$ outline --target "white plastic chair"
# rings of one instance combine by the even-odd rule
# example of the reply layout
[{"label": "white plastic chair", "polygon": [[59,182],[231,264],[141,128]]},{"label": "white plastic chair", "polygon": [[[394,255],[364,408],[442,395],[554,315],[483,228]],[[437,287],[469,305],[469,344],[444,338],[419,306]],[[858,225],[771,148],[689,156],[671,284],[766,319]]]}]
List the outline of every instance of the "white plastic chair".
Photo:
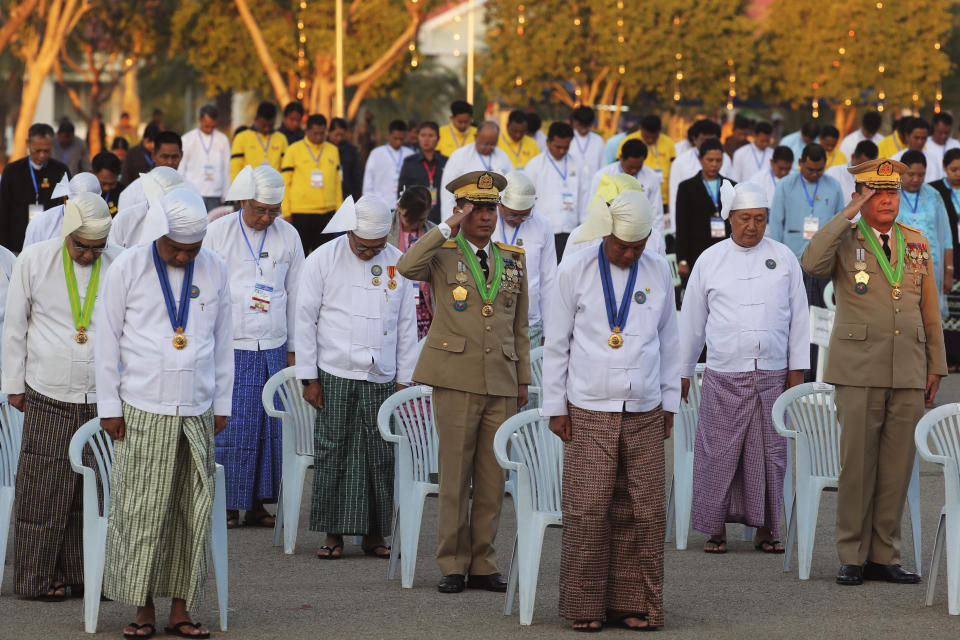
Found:
[{"label": "white plastic chair", "polygon": [[701,363],[696,366],[694,377],[691,381],[687,401],[681,401],[680,410],[676,417],[673,433],[673,477],[670,488],[667,508],[666,541],[671,541],[674,524],[676,533],[676,546],[678,550],[686,550],[690,525],[692,502],[692,492],[695,436],[699,412],[703,376],[707,366]]},{"label": "white plastic chair", "polygon": [[[824,489],[837,489],[840,472],[840,426],[836,413],[834,386],[824,383],[815,382],[798,385],[785,391],[774,404],[773,419],[778,433],[795,441],[796,492],[787,522],[787,535],[785,543],[784,572],[789,571],[795,541],[797,547],[798,573],[800,580],[809,579],[812,553],[821,496]],[[918,483],[918,461],[915,459],[907,500],[910,509],[913,528],[914,550],[918,573],[921,557],[921,532],[919,524],[920,505]]]},{"label": "white plastic chair", "polygon": [[4,560],[7,544],[13,505],[15,500],[15,479],[21,446],[23,414],[6,402],[5,397],[0,403],[0,584],[2,584],[4,569]]},{"label": "white plastic chair", "polygon": [[415,572],[424,502],[426,497],[438,494],[439,484],[433,480],[438,472],[438,441],[432,405],[432,387],[415,386],[394,393],[380,406],[377,422],[382,437],[395,445],[396,470],[395,493],[395,516],[388,579],[395,579],[398,562],[401,570],[401,587],[412,588]]},{"label": "white plastic chair", "polygon": [[932,605],[941,556],[945,545],[947,554],[948,611],[950,615],[960,615],[960,404],[950,404],[934,408],[920,420],[915,431],[915,441],[919,455],[924,459],[941,466],[944,480],[945,504],[940,513],[928,578],[925,600],[926,607]]},{"label": "white plastic chair", "polygon": [[817,365],[815,373],[815,382],[823,381],[828,352],[830,338],[834,321],[835,311],[816,306],[809,306],[810,342],[817,346]]},{"label": "white plastic chair", "polygon": [[514,597],[519,587],[520,625],[530,625],[532,621],[544,532],[547,528],[562,526],[561,489],[562,485],[563,443],[549,428],[549,418],[543,416],[539,408],[517,414],[503,423],[495,435],[494,449],[498,462],[504,469],[516,472],[518,493],[517,532],[510,568],[504,611],[504,615],[511,615]]},{"label": "white plastic chair", "polygon": [[[99,417],[86,422],[74,435],[69,446],[69,457],[73,470],[81,475],[83,483],[83,549],[84,595],[83,612],[84,628],[87,633],[96,633],[104,569],[106,536],[110,499],[110,481],[112,476],[113,442],[109,435],[101,429]],[[211,519],[211,539],[210,550],[212,557],[218,598],[220,627],[222,631],[227,631],[228,576],[226,521],[223,515],[226,508],[223,467],[219,463],[216,467],[215,491]],[[83,454],[87,447],[91,452],[96,466],[84,465]],[[98,497],[98,481],[103,494],[102,511]]]},{"label": "white plastic chair", "polygon": [[[295,367],[287,367],[273,375],[264,386],[262,393],[262,402],[267,415],[281,420],[282,446],[282,462],[281,479],[273,545],[280,546],[282,537],[285,554],[294,554],[305,478],[307,469],[313,466],[314,456],[313,438],[316,410],[302,398],[302,384],[296,378]],[[276,409],[275,397],[279,398],[282,409]]]}]

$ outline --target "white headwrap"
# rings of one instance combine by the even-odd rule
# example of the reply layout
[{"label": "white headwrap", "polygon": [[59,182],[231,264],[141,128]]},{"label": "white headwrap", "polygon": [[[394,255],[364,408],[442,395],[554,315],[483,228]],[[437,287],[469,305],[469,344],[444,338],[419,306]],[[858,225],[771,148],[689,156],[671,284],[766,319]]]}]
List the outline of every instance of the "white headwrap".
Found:
[{"label": "white headwrap", "polygon": [[79,192],[72,195],[69,200],[65,203],[60,235],[61,238],[74,234],[85,240],[98,240],[106,238],[109,233],[112,221],[108,206],[100,195],[86,192]]},{"label": "white headwrap", "polygon": [[518,211],[524,211],[533,207],[536,200],[536,191],[535,186],[530,178],[524,171],[518,170],[513,170],[505,176],[507,180],[507,187],[500,194],[501,202],[505,207]]},{"label": "white headwrap", "polygon": [[379,239],[387,236],[393,224],[393,216],[388,205],[376,195],[364,195],[358,201],[354,202],[352,196],[348,196],[323,231],[324,234],[352,231],[357,237],[367,240]]},{"label": "white headwrap", "polygon": [[149,206],[141,234],[141,245],[165,236],[178,243],[191,244],[202,241],[205,235],[207,226],[207,212],[201,196],[191,189],[177,188],[158,199],[148,200]]},{"label": "white headwrap", "polygon": [[721,217],[726,221],[732,211],[747,209],[769,208],[765,190],[758,185],[748,182],[740,183],[733,187],[729,181],[724,180],[720,189],[720,195],[722,204]]},{"label": "white headwrap", "polygon": [[248,165],[241,170],[233,181],[226,195],[226,200],[233,201],[253,200],[269,205],[279,204],[283,201],[285,184],[283,178],[279,172],[269,165],[260,165],[255,168]]},{"label": "white headwrap", "polygon": [[175,189],[185,185],[183,177],[175,170],[170,167],[164,166],[156,167],[148,173],[140,174],[141,182],[146,199],[148,203],[158,200]]},{"label": "white headwrap", "polygon": [[608,206],[601,198],[596,198],[590,208],[585,222],[574,242],[584,242],[612,235],[625,242],[636,242],[648,237],[653,227],[653,218],[649,200],[645,194],[639,191],[630,190],[619,193]]},{"label": "white headwrap", "polygon": [[92,193],[97,195],[101,195],[101,186],[99,181],[93,173],[87,172],[83,172],[76,174],[72,179],[68,179],[65,173],[60,182],[56,185],[51,195],[51,199],[55,199],[63,197],[69,198],[79,193]]}]

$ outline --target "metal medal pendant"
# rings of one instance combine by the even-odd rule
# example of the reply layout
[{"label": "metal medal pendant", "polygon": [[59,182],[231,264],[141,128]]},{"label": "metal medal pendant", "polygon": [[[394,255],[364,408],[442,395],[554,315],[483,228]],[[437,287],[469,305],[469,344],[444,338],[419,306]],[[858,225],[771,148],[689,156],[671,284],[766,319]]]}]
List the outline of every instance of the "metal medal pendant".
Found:
[{"label": "metal medal pendant", "polygon": [[463,272],[458,272],[456,276],[456,280],[459,284],[463,284],[467,282],[467,277],[465,273]]},{"label": "metal medal pendant", "polygon": [[182,329],[180,329],[177,334],[173,337],[172,342],[173,346],[177,349],[180,350],[184,349],[187,345],[187,339],[182,333]]},{"label": "metal medal pendant", "polygon": [[614,333],[609,336],[608,341],[608,345],[612,348],[616,349],[620,348],[623,344],[623,338],[619,333]]},{"label": "metal medal pendant", "polygon": [[900,300],[902,297],[902,290],[897,286],[898,287],[894,287],[891,291],[891,295],[893,300]]},{"label": "metal medal pendant", "polygon": [[863,261],[857,260],[859,261],[855,261],[854,268],[859,271],[863,271],[865,270],[867,266],[865,261]]},{"label": "metal medal pendant", "polygon": [[494,308],[492,304],[486,302],[481,308],[481,315],[484,317],[491,317],[494,313]]},{"label": "metal medal pendant", "polygon": [[82,327],[75,336],[75,342],[78,344],[86,344],[88,341],[88,337]]},{"label": "metal medal pendant", "polygon": [[379,277],[376,277],[372,278],[372,283],[374,286],[378,286],[381,284],[381,280]]},{"label": "metal medal pendant", "polygon": [[397,282],[394,280],[389,280],[388,283],[388,288],[392,290],[396,289],[398,285],[397,286]]},{"label": "metal medal pendant", "polygon": [[869,283],[869,275],[864,271],[859,271],[854,275],[856,283],[862,283],[865,285]]}]

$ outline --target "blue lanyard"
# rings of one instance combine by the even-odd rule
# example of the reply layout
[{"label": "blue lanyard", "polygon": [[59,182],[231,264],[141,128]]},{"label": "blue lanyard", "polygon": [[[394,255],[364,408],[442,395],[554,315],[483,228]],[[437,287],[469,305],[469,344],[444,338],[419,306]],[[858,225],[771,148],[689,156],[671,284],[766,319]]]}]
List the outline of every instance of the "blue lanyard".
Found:
[{"label": "blue lanyard", "polygon": [[[39,205],[39,190],[36,179],[35,174],[35,170],[28,160],[28,165],[29,171],[35,192],[35,202]],[[43,170],[45,168],[47,163],[46,162],[41,166],[40,170]]]},{"label": "blue lanyard", "polygon": [[304,144],[316,166],[319,168],[319,160],[322,159],[323,149],[321,142],[320,151],[318,155],[314,155],[309,141],[305,141]]},{"label": "blue lanyard", "polygon": [[586,153],[590,146],[591,141],[589,137],[589,133],[585,136],[586,140],[586,144],[582,147],[575,132],[574,141],[581,155],[585,157]]},{"label": "blue lanyard", "polygon": [[551,155],[547,153],[547,158],[557,173],[562,179],[566,184],[567,176],[567,163],[568,157],[566,154],[564,157],[564,170],[561,172],[558,166],[554,161]]},{"label": "blue lanyard", "polygon": [[171,325],[176,333],[183,333],[186,328],[189,310],[189,305],[194,269],[194,259],[187,263],[181,290],[180,303],[179,308],[175,307],[166,265],[159,256],[156,240],[153,244],[153,258]]},{"label": "blue lanyard", "polygon": [[613,288],[610,265],[605,253],[602,242],[598,249],[598,261],[606,310],[610,329],[615,333],[623,332],[629,312],[631,299],[631,293],[635,285],[638,271],[638,261],[631,266],[626,285],[618,311]]},{"label": "blue lanyard", "polygon": [[[403,151],[402,147],[396,152],[396,156],[394,160],[395,168],[395,172],[397,176],[399,176],[404,158]],[[391,151],[391,157],[393,154]]]},{"label": "blue lanyard", "polygon": [[[716,208],[719,209],[720,204],[719,199],[720,179],[718,178],[712,181],[709,181],[705,179],[702,180]],[[711,183],[715,183],[716,189],[715,193],[711,188]]]},{"label": "blue lanyard", "polygon": [[907,191],[903,191],[903,196],[908,205],[911,211],[914,215],[914,221],[915,223],[915,218],[918,209],[920,196],[920,191],[917,192],[913,204],[910,203]]},{"label": "blue lanyard", "polygon": [[262,275],[262,270],[259,265],[260,261],[262,255],[266,237],[269,231],[269,227],[264,231],[259,250],[255,255],[252,248],[252,246],[245,231],[242,219],[242,212],[238,212],[238,223],[243,236],[249,251],[253,258],[257,267],[259,274]]},{"label": "blue lanyard", "polygon": [[478,153],[477,155],[485,169],[485,170],[490,171],[491,169],[493,152],[488,157],[490,158],[489,162],[484,162],[484,156]]},{"label": "blue lanyard", "polygon": [[151,156],[151,154],[146,152],[146,150],[144,150],[144,156],[145,160],[151,169],[155,166],[155,163]]},{"label": "blue lanyard", "polygon": [[505,227],[506,225],[503,219],[502,215],[500,215],[501,230],[504,243],[512,245],[516,244],[516,239],[522,223],[514,228],[512,239],[508,243],[506,236]]},{"label": "blue lanyard", "polygon": [[752,143],[750,147],[752,153],[758,170],[762,168],[763,161],[765,156],[765,150],[761,152],[759,156],[757,155],[755,147]]},{"label": "blue lanyard", "polygon": [[943,178],[943,182],[950,192],[951,196],[956,212],[960,213],[960,200],[957,195],[957,190],[952,187],[948,182],[947,178]]},{"label": "blue lanyard", "polygon": [[817,195],[820,183],[819,180],[817,181],[813,196],[811,197],[808,190],[806,186],[806,181],[801,175],[800,179],[806,199],[812,211],[814,204],[817,198]]},{"label": "blue lanyard", "polygon": [[269,134],[265,143],[261,141],[261,138],[259,133],[255,131],[255,135],[258,142],[264,153],[264,163],[269,163],[268,154],[269,147],[273,133]]},{"label": "blue lanyard", "polygon": [[199,136],[201,145],[205,153],[205,156],[208,157],[213,145],[213,134],[210,135],[210,144],[206,145],[204,142],[204,134],[201,132],[199,132]]}]

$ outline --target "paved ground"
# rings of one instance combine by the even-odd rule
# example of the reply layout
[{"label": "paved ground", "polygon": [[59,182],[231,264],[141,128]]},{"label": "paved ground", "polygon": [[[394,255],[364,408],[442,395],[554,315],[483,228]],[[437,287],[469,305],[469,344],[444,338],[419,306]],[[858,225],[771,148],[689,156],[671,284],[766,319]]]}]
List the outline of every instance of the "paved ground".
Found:
[{"label": "paved ground", "polygon": [[[272,531],[257,529],[230,531],[230,631],[221,635],[216,626],[216,601],[212,578],[198,618],[215,629],[214,636],[240,640],[342,638],[429,639],[438,638],[551,638],[572,633],[556,613],[560,531],[547,531],[533,626],[520,628],[517,616],[503,617],[503,595],[481,592],[441,596],[434,588],[439,575],[432,557],[436,538],[436,500],[427,500],[415,586],[409,591],[386,579],[387,562],[363,556],[357,547],[348,546],[345,560],[319,563],[313,556],[321,535],[306,530],[305,508],[295,556],[285,556],[280,548],[271,547]],[[730,553],[724,556],[706,555],[699,551],[706,536],[693,533],[686,552],[667,545],[665,588],[666,625],[657,637],[721,640],[728,638],[956,638],[960,632],[960,617],[947,616],[945,570],[942,566],[934,607],[922,607],[925,585],[905,586],[871,583],[859,588],[838,587],[832,579],[838,565],[832,539],[836,494],[826,493],[822,502],[810,581],[799,582],[795,572],[782,573],[782,556],[769,556],[753,551],[751,543],[737,541],[739,528],[730,527]],[[80,600],[57,604],[24,601],[10,595],[12,566],[7,564],[0,599],[0,640],[83,639]],[[940,470],[925,464],[921,476],[924,554],[923,571],[927,572],[937,515],[944,499]],[[102,604],[98,636],[120,637],[119,629],[132,618],[132,610],[116,603]],[[507,555],[516,523],[509,499],[504,506],[499,547]],[[960,376],[950,377],[937,401],[960,402]],[[912,569],[912,539],[905,519],[904,565]],[[626,631],[607,629],[603,636],[626,635]]]}]

